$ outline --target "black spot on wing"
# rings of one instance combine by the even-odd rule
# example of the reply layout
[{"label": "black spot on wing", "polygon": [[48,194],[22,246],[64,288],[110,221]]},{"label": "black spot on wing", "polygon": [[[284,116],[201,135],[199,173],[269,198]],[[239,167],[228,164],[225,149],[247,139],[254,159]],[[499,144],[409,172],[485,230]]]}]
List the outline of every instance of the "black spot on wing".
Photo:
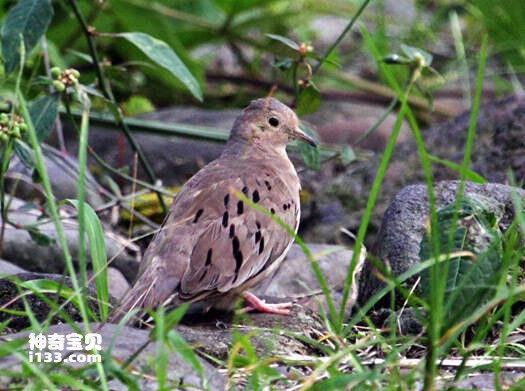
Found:
[{"label": "black spot on wing", "polygon": [[228,207],[229,202],[230,194],[226,194],[224,198],[224,205],[227,209]]},{"label": "black spot on wing", "polygon": [[210,248],[207,253],[206,262],[205,260],[205,265],[208,266],[211,264],[212,258],[212,249]]},{"label": "black spot on wing", "polygon": [[252,194],[252,199],[254,203],[257,203],[260,199],[259,193],[258,190],[255,190]]},{"label": "black spot on wing", "polygon": [[259,243],[259,252],[257,253],[261,254],[264,250],[264,237],[262,237]]},{"label": "black spot on wing", "polygon": [[237,214],[240,215],[243,213],[244,205],[242,201],[238,201],[237,206]]},{"label": "black spot on wing", "polygon": [[242,190],[242,192],[246,197],[248,194],[249,190],[247,186],[244,186]]},{"label": "black spot on wing", "polygon": [[235,233],[235,225],[233,224],[230,225],[229,233],[229,237],[232,238],[234,237]]},{"label": "black spot on wing", "polygon": [[269,181],[267,180],[264,181],[264,182],[267,189],[269,192],[272,188],[272,187]]},{"label": "black spot on wing", "polygon": [[255,243],[258,243],[261,239],[262,236],[260,231],[257,231],[255,234]]},{"label": "black spot on wing", "polygon": [[196,213],[194,218],[193,223],[197,223],[203,212],[203,209],[199,209]]},{"label": "black spot on wing", "polygon": [[235,274],[237,274],[242,265],[243,260],[243,256],[241,251],[240,250],[240,244],[239,240],[237,236],[233,236],[235,237],[232,240],[232,250],[233,254],[236,264],[235,270]]},{"label": "black spot on wing", "polygon": [[228,211],[225,211],[223,215],[222,222],[223,227],[227,227],[229,218],[229,214]]}]

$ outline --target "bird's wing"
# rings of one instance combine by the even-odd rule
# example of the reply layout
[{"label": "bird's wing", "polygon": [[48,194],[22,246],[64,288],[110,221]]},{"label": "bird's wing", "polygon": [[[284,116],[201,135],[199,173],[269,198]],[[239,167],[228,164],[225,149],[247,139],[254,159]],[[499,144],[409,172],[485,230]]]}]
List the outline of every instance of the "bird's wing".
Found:
[{"label": "bird's wing", "polygon": [[293,229],[297,229],[299,214],[299,182],[294,173],[282,173],[270,172],[263,167],[260,173],[248,169],[243,177],[235,176],[241,170],[223,166],[218,162],[214,162],[201,171],[183,186],[173,201],[169,214],[144,255],[135,284],[122,300],[117,315],[112,320],[117,320],[134,308],[154,308],[160,304],[170,301],[177,303],[198,301],[207,297],[220,295],[234,289],[242,290],[242,286],[263,271],[283,254],[292,240],[291,236],[271,218],[238,199],[231,190],[236,190],[277,216]]},{"label": "bird's wing", "polygon": [[278,176],[229,178],[214,184],[214,189],[208,189],[201,194],[204,198],[208,193],[209,200],[197,203],[203,205],[203,212],[199,219],[200,224],[193,234],[195,240],[189,259],[188,267],[181,279],[178,294],[180,299],[186,301],[194,301],[238,289],[269,266],[274,261],[280,257],[293,239],[280,225],[263,213],[254,209],[234,195],[233,189],[277,216],[295,231],[297,227],[299,214],[298,180],[287,181]]}]

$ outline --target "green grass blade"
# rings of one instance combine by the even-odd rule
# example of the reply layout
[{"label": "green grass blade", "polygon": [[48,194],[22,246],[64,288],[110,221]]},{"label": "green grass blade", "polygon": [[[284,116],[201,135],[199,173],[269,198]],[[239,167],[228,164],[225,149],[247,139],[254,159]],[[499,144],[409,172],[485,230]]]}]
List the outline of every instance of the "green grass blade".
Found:
[{"label": "green grass blade", "polygon": [[193,349],[178,333],[173,330],[170,330],[167,335],[169,342],[172,346],[176,353],[187,363],[192,367],[195,371],[200,376],[203,388],[207,388],[202,365],[199,359]]},{"label": "green grass blade", "polygon": [[[85,228],[88,238],[95,284],[101,317],[104,321],[107,317],[108,311],[109,295],[107,273],[107,257],[106,253],[104,235],[100,221],[93,208],[89,205],[85,203]],[[79,210],[79,204],[78,200],[74,200],[68,199],[67,201]]]}]

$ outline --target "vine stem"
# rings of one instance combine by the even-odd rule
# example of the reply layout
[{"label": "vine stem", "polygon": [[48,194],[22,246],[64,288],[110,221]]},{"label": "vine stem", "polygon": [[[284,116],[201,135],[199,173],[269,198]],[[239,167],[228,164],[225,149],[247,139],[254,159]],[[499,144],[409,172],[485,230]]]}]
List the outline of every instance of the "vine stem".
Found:
[{"label": "vine stem", "polygon": [[[118,126],[120,126],[133,151],[137,153],[138,159],[146,173],[150,181],[156,184],[157,183],[157,179],[147,159],[142,150],[132,135],[130,130],[125,121],[113,95],[108,87],[99,62],[98,54],[93,37],[92,30],[86,23],[81,13],[75,0],[69,0],[69,3],[84,33],[93,62],[101,91],[105,98],[109,100],[117,109],[112,111]],[[156,192],[157,197],[164,213],[167,213],[167,207],[160,192]]]}]

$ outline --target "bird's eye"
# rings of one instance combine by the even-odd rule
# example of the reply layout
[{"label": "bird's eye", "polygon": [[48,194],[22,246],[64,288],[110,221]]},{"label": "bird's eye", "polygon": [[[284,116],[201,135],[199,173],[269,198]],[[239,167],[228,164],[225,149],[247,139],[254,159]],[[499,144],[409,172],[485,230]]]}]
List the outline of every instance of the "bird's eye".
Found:
[{"label": "bird's eye", "polygon": [[271,117],[268,121],[271,126],[276,127],[279,125],[279,120],[277,118],[273,117]]}]

